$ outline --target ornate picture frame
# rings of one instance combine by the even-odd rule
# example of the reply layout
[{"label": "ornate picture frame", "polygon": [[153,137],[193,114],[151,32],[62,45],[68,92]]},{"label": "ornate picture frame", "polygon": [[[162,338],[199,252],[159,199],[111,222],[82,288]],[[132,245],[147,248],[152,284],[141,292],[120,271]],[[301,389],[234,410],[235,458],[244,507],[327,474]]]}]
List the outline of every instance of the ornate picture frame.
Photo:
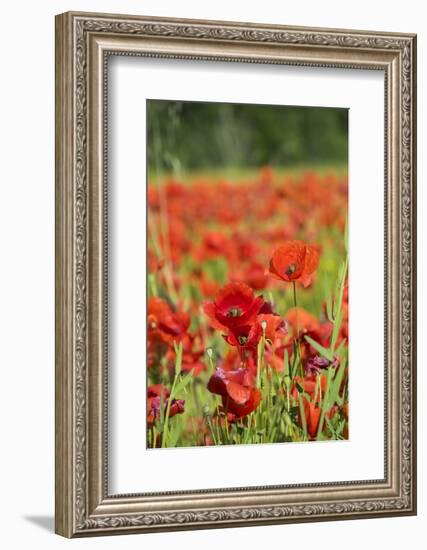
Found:
[{"label": "ornate picture frame", "polygon": [[[416,103],[416,36],[411,34],[288,27],[229,22],[200,21],[70,12],[56,16],[56,511],[56,532],[66,537],[258,525],[298,522],[408,515],[416,514]],[[107,60],[111,55],[251,63],[262,63],[384,71],[385,83],[384,112],[385,219],[385,421],[384,479],[356,481],[141,494],[114,495],[108,494],[108,433],[106,307],[106,246]]]}]

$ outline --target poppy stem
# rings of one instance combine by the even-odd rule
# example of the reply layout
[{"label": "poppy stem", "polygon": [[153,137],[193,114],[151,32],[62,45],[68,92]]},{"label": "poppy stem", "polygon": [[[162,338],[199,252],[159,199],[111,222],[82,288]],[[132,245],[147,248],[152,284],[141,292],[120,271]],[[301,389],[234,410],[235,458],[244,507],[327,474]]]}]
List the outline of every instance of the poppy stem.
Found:
[{"label": "poppy stem", "polygon": [[218,444],[216,438],[214,429],[212,424],[212,420],[210,415],[209,412],[209,406],[205,405],[203,410],[203,414],[206,425],[207,425],[211,435],[214,446]]},{"label": "poppy stem", "polygon": [[162,435],[161,446],[163,448],[167,446],[168,437],[169,433],[169,426],[168,424],[170,415],[171,403],[175,396],[174,392],[179,375],[176,372],[173,382],[169,397],[168,396],[166,410],[164,421],[163,431]]},{"label": "poppy stem", "polygon": [[264,365],[265,343],[265,326],[262,326],[262,329],[263,333],[257,347],[257,387],[261,389],[261,372]]},{"label": "poppy stem", "polygon": [[302,381],[304,378],[304,374],[302,360],[302,356],[299,337],[299,328],[298,309],[297,302],[296,285],[295,281],[292,281],[293,287],[293,294],[295,311],[296,319],[297,343],[298,360],[300,364]]}]

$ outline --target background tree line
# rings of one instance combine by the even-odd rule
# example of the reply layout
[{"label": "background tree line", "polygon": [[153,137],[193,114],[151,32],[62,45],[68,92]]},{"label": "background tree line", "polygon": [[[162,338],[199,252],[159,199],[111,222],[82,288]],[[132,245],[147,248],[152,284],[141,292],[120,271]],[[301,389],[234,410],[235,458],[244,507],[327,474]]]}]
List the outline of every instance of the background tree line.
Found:
[{"label": "background tree line", "polygon": [[155,170],[190,170],[213,169],[220,167],[248,168],[266,165],[285,167],[291,165],[330,165],[347,163],[348,147],[348,109],[330,108],[215,103],[150,100],[147,104],[149,167]]}]

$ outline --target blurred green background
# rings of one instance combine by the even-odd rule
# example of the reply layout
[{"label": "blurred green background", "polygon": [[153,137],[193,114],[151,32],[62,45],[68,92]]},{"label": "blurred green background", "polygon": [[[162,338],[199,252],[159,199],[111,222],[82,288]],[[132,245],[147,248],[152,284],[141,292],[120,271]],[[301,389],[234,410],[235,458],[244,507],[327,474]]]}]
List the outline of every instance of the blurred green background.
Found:
[{"label": "blurred green background", "polygon": [[240,104],[147,100],[148,137],[148,164],[150,168],[150,176],[163,172],[178,172],[199,171],[233,167],[248,169],[265,165],[276,167],[289,167],[303,165],[307,168],[312,167],[346,166],[348,154],[348,110],[336,108],[304,107]]}]

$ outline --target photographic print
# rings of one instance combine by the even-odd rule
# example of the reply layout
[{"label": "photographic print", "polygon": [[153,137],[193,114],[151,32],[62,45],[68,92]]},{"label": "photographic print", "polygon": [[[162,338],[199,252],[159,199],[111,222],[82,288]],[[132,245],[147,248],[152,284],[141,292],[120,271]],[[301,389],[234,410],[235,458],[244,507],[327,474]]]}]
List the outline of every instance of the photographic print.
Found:
[{"label": "photographic print", "polygon": [[56,16],[56,94],[55,447],[55,531],[65,538],[415,515],[417,511],[416,424],[416,34],[163,18],[145,16],[69,12]]},{"label": "photographic print", "polygon": [[347,228],[348,198],[348,109],[333,108],[147,100],[147,226],[147,448],[158,448],[346,440],[349,436],[349,298]]}]

